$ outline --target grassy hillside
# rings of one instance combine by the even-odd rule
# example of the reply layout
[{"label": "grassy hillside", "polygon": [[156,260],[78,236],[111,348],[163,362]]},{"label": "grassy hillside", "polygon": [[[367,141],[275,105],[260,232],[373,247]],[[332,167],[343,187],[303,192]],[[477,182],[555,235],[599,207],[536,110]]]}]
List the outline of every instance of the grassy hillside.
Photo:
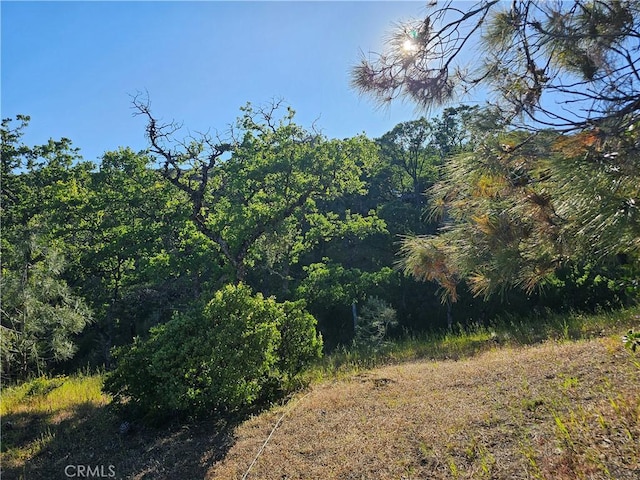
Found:
[{"label": "grassy hillside", "polygon": [[557,317],[546,323],[508,322],[491,330],[479,328],[463,334],[408,340],[373,353],[343,352],[330,357],[309,373],[310,387],[285,403],[241,423],[212,421],[184,424],[174,422],[158,430],[134,423],[121,431],[122,420],[109,409],[109,399],[100,394],[100,376],[35,380],[23,386],[5,389],[2,394],[2,479],[64,479],[66,473],[77,473],[77,466],[101,467],[104,474],[126,479],[463,479],[640,479],[640,358],[623,349],[619,335],[640,323],[639,310],[592,317]]},{"label": "grassy hillside", "polygon": [[573,343],[547,343],[536,347],[496,349],[464,361],[415,362],[376,369],[347,379],[320,385],[296,402],[246,422],[236,432],[236,441],[224,460],[207,472],[207,479],[240,479],[280,416],[287,414],[252,468],[249,478],[262,479],[304,478],[309,479],[453,479],[457,478],[544,479],[610,478],[619,480],[640,478],[640,370],[614,340],[592,340]]}]

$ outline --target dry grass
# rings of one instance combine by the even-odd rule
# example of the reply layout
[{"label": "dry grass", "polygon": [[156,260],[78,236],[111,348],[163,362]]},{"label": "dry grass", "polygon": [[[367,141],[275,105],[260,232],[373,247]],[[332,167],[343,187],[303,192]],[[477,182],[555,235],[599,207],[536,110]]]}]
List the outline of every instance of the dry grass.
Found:
[{"label": "dry grass", "polygon": [[[1,478],[18,480],[63,479],[66,465],[113,466],[117,479],[151,480],[198,479],[241,480],[272,431],[272,435],[245,479],[419,479],[424,480],[453,479],[638,480],[640,476],[640,357],[623,349],[619,336],[640,320],[637,310],[591,318],[566,317],[546,324],[511,322],[502,329],[477,331],[428,339],[408,339],[377,353],[350,351],[325,359],[323,364],[308,373],[313,386],[285,403],[239,424],[211,420],[187,424],[174,422],[157,429],[137,424],[125,435],[118,432],[122,419],[109,408],[109,399],[100,392],[101,376],[89,376],[37,381],[1,392],[2,433]],[[590,336],[605,336],[597,339],[569,341]],[[553,339],[540,343],[542,337]]]},{"label": "dry grass", "polygon": [[343,380],[317,386],[303,399],[247,421],[236,430],[236,442],[224,460],[207,471],[207,479],[241,479],[280,416],[287,414],[246,478],[256,479],[490,479],[596,479],[637,480],[640,476],[640,368],[614,339],[559,344],[554,342],[523,349],[497,349],[465,361],[417,362],[381,368]]},{"label": "dry grass", "polygon": [[[67,473],[76,477],[98,477],[122,479],[202,479],[210,465],[221,459],[230,445],[230,423],[207,421],[196,424],[186,425],[175,422],[156,429],[133,423],[127,435],[119,432],[122,420],[109,407],[110,399],[101,392],[102,377],[96,375],[53,379],[38,379],[20,386],[6,389],[2,393],[0,411],[2,415],[2,452],[0,456],[0,478],[10,480],[53,480],[69,478],[65,473],[66,467],[71,466]],[[81,476],[75,466],[92,467],[94,474]]]}]

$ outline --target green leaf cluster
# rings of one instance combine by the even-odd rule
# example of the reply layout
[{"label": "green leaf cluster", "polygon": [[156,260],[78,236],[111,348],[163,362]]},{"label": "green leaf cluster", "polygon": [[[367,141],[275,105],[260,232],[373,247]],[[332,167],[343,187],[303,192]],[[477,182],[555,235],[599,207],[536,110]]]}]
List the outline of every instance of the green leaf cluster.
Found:
[{"label": "green leaf cluster", "polygon": [[321,355],[322,339],[316,335],[314,318],[305,311],[303,302],[277,303],[274,298],[265,298],[259,293],[254,295],[248,286],[240,284],[227,286],[215,293],[213,298],[204,308],[177,315],[171,321],[152,329],[150,337],[144,341],[137,339],[132,346],[120,348],[115,354],[119,365],[106,376],[105,390],[113,395],[118,402],[130,402],[147,414],[160,415],[169,413],[194,414],[228,413],[244,409],[256,403],[273,400],[282,392],[303,366]]}]

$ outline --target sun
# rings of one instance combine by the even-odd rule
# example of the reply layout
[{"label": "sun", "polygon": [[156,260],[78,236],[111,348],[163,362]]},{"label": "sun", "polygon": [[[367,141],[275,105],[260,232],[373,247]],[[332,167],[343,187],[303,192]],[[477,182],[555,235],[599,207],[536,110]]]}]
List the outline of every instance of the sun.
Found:
[{"label": "sun", "polygon": [[418,46],[414,39],[410,38],[408,38],[403,42],[402,47],[402,49],[405,54],[415,54],[418,50]]}]

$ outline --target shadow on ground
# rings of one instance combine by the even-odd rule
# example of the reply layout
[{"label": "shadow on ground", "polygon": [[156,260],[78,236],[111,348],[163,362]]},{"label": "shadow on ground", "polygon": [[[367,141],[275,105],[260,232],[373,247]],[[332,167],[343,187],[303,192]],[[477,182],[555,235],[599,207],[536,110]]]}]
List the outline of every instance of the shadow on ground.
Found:
[{"label": "shadow on ground", "polygon": [[[233,443],[233,430],[237,424],[212,420],[188,423],[173,422],[158,428],[132,424],[126,433],[121,433],[122,419],[115,415],[109,407],[87,403],[62,413],[50,414],[17,414],[7,415],[2,418],[2,468],[0,474],[3,480],[50,480],[87,477],[96,478],[161,480],[186,479],[203,479],[208,469],[223,458]],[[17,455],[18,449],[29,458],[26,462]]]}]

